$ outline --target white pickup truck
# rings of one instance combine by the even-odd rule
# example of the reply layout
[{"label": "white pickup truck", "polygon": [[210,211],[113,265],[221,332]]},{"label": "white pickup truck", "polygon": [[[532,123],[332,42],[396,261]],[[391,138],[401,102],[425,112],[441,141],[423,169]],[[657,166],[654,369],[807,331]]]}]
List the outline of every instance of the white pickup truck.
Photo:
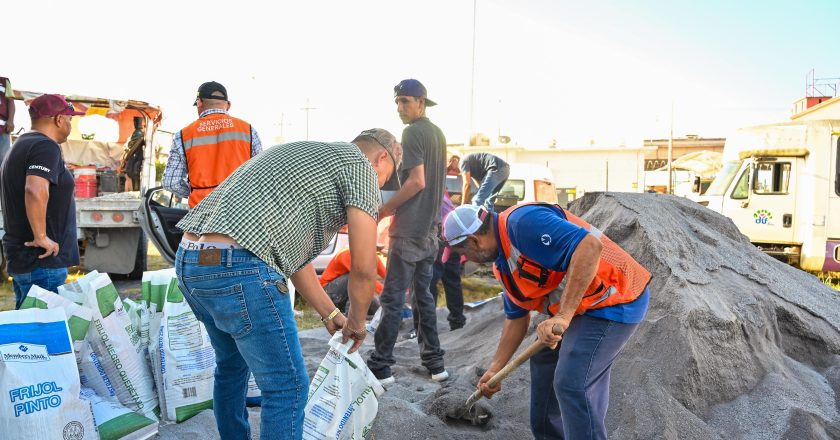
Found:
[{"label": "white pickup truck", "polygon": [[812,120],[787,122],[743,128],[727,138],[723,154],[724,166],[700,200],[701,204],[732,219],[735,224],[759,249],[776,258],[798,266],[805,270],[829,272],[840,271],[840,120]]},{"label": "white pickup truck", "polygon": [[[124,274],[131,278],[139,278],[146,268],[147,240],[140,226],[141,193],[154,186],[155,175],[154,136],[163,113],[158,107],[141,101],[98,98],[69,95],[64,97],[79,110],[86,111],[85,115],[74,118],[74,129],[69,140],[61,145],[66,164],[73,166],[95,165],[99,168],[117,169],[127,140],[134,130],[134,118],[141,117],[145,120],[143,164],[141,170],[139,191],[127,192],[116,192],[91,198],[76,198],[77,234],[85,268],[113,274]],[[79,120],[93,115],[99,115],[115,121],[119,127],[119,138],[116,143],[80,139],[78,128]],[[14,98],[28,103],[42,93],[13,90]],[[122,190],[117,173],[116,185],[112,189]],[[0,237],[4,233],[0,216]]]}]

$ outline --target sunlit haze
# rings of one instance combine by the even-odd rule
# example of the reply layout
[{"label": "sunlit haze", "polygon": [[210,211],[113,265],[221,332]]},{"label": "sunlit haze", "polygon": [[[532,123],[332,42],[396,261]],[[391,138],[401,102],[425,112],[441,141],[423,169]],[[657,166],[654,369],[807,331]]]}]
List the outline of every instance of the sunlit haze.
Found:
[{"label": "sunlit haze", "polygon": [[[805,75],[814,68],[818,77],[840,77],[840,27],[830,21],[839,8],[835,1],[764,2],[614,1],[595,2],[478,0],[474,16],[473,1],[438,1],[188,2],[184,1],[104,2],[3,1],[3,28],[9,41],[0,64],[0,75],[8,76],[16,89],[147,101],[164,108],[163,129],[175,131],[195,119],[194,97],[199,84],[212,79],[226,85],[232,104],[231,113],[252,123],[268,145],[282,134],[286,142],[306,138],[308,100],[310,140],[350,140],[362,129],[379,126],[400,134],[402,127],[393,102],[393,85],[410,76],[423,82],[438,105],[427,113],[442,129],[450,143],[464,142],[470,129],[470,98],[474,89],[474,129],[495,139],[500,133],[527,147],[590,145],[640,145],[643,138],[667,137],[673,102],[675,135],[725,136],[729,130],[741,126],[787,119],[791,103],[805,94]],[[28,117],[19,102],[16,124],[28,127]],[[473,17],[475,21],[475,75],[472,81]]]}]

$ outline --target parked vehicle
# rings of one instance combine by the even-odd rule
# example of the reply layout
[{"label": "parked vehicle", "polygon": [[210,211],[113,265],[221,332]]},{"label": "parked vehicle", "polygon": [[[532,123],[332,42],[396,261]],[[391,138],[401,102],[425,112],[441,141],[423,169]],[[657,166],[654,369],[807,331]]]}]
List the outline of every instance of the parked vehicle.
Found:
[{"label": "parked vehicle", "polygon": [[510,174],[496,199],[495,210],[501,212],[517,203],[538,201],[552,203],[559,203],[552,173],[547,167],[529,164],[514,163],[510,165]]},{"label": "parked vehicle", "polygon": [[758,248],[775,257],[807,270],[822,271],[840,271],[840,120],[813,120],[782,123],[745,128],[727,138],[724,150],[724,166],[699,202],[731,219],[738,227]]},{"label": "parked vehicle", "polygon": [[[113,274],[125,274],[132,278],[139,278],[146,268],[146,258],[147,242],[138,222],[138,214],[141,204],[140,191],[121,193],[120,174],[116,172],[126,141],[134,130],[134,117],[142,117],[145,121],[145,147],[143,165],[141,173],[141,190],[151,186],[155,178],[154,153],[154,139],[157,126],[162,117],[162,111],[156,106],[137,100],[120,100],[69,95],[64,97],[77,108],[87,112],[81,119],[94,115],[103,115],[115,121],[119,127],[119,138],[117,142],[109,142],[80,139],[75,129],[71,136],[77,136],[60,145],[66,164],[73,166],[84,166],[95,165],[100,176],[100,190],[109,193],[98,197],[76,199],[77,235],[79,239],[85,268]],[[18,100],[31,101],[43,93],[13,90],[13,97]],[[103,184],[106,179],[110,182],[110,188],[106,188]],[[0,237],[2,237],[2,217],[0,217]]]}]

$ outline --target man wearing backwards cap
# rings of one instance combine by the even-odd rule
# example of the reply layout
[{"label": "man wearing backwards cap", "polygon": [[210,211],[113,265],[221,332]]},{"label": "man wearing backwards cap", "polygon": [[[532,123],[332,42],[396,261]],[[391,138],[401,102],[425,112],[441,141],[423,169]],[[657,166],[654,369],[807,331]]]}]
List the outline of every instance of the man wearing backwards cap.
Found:
[{"label": "man wearing backwards cap", "polygon": [[[383,129],[364,130],[350,143],[298,142],[274,146],[239,167],[177,225],[186,233],[177,253],[175,267],[181,290],[198,319],[204,323],[215,351],[214,410],[221,439],[250,439],[245,400],[249,371],[253,373],[262,394],[261,439],[301,438],[305,404],[309,384],[286,282],[290,278],[299,292],[318,313],[330,334],[341,328],[344,342],[353,340],[351,351],[356,351],[366,337],[365,321],[377,274],[377,219],[381,202],[380,189],[399,190],[398,170],[403,150],[392,134]],[[322,288],[311,263],[344,224],[348,224],[351,265],[348,286],[350,306],[346,319]]]},{"label": "man wearing backwards cap", "polygon": [[225,179],[237,167],[262,151],[262,147],[258,134],[249,123],[229,115],[230,103],[226,89],[222,84],[212,81],[201,84],[194,102],[199,118],[174,136],[169,159],[163,175],[163,186],[174,193],[189,200],[189,206],[193,208]]},{"label": "man wearing backwards cap", "polygon": [[68,267],[78,265],[80,261],[77,241],[74,194],[75,185],[72,173],[66,169],[59,144],[66,141],[71,131],[72,116],[85,114],[78,112],[61,95],[45,94],[33,100],[29,108],[32,130],[19,137],[7,157],[0,170],[2,212],[5,232],[3,239],[4,252],[7,258],[7,272],[12,275],[17,309],[33,284],[54,292],[66,281]]},{"label": "man wearing backwards cap", "polygon": [[406,79],[393,88],[399,117],[407,126],[403,132],[402,139],[405,156],[400,172],[404,186],[380,209],[380,216],[395,215],[389,230],[390,243],[386,278],[380,299],[382,318],[375,335],[375,349],[367,362],[371,370],[384,386],[395,382],[390,367],[395,364],[393,350],[399,328],[406,290],[412,287],[418,315],[413,318],[417,322],[422,365],[426,368],[434,381],[442,381],[448,378],[438,336],[435,302],[430,290],[433,266],[438,249],[438,237],[440,225],[440,209],[445,177],[446,140],[440,129],[425,116],[425,108],[436,104],[428,99],[425,87],[416,79]]},{"label": "man wearing backwards cap", "polygon": [[[501,389],[501,385],[491,388],[486,383],[508,362],[527,333],[531,310],[552,316],[537,325],[538,338],[546,347],[530,358],[531,386],[531,428],[535,439],[574,439],[607,438],[605,418],[608,405],[610,373],[613,362],[646,314],[649,300],[648,283],[651,275],[597,228],[556,205],[536,203],[514,206],[500,214],[489,213],[483,206],[464,205],[451,212],[444,221],[444,239],[455,250],[475,262],[494,262],[494,273],[504,286],[504,309],[506,317],[497,351],[487,371],[479,380],[478,387],[488,399]],[[563,332],[559,336],[552,331],[556,325]]]}]

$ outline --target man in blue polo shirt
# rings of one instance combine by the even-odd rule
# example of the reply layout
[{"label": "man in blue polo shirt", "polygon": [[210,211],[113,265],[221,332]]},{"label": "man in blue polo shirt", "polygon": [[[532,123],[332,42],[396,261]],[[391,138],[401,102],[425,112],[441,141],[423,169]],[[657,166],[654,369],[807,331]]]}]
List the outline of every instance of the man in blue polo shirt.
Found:
[{"label": "man in blue polo shirt", "polygon": [[[461,206],[448,215],[444,223],[444,239],[455,250],[475,262],[494,262],[494,271],[505,287],[504,304],[506,319],[497,351],[487,371],[477,385],[488,399],[502,387],[489,388],[485,383],[509,361],[527,333],[531,310],[552,315],[537,326],[537,335],[546,347],[530,359],[531,383],[531,429],[537,439],[582,439],[607,437],[605,418],[608,406],[610,372],[613,362],[646,314],[649,298],[647,284],[651,276],[648,272],[599,230],[555,205],[530,204],[515,206],[498,215],[474,205]],[[564,330],[561,335],[553,334],[555,324]]]}]

